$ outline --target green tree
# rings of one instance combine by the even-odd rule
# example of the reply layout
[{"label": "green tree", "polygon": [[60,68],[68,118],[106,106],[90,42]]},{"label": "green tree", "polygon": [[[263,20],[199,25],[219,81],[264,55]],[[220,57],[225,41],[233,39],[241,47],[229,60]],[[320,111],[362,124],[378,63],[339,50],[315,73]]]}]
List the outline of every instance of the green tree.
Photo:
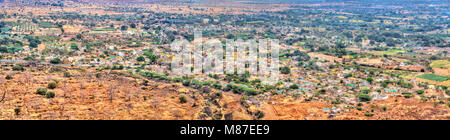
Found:
[{"label": "green tree", "polygon": [[137,57],[136,61],[142,62],[145,61],[145,57],[144,56],[140,56],[138,57]]},{"label": "green tree", "polygon": [[49,84],[48,82],[48,88],[51,89],[55,89],[57,86],[58,85],[54,82],[50,82]]},{"label": "green tree", "polygon": [[418,94],[423,94],[424,92],[424,90],[422,89],[418,90],[415,92]]},{"label": "green tree", "polygon": [[55,92],[53,91],[48,91],[46,94],[46,98],[54,98],[55,96]]},{"label": "green tree", "polygon": [[123,31],[128,30],[128,26],[124,26],[126,25],[122,26],[121,27],[122,32]]},{"label": "green tree", "polygon": [[360,100],[364,102],[371,101],[372,99],[372,97],[368,94],[359,94],[359,96],[358,96]]},{"label": "green tree", "polygon": [[185,96],[181,95],[179,98],[180,103],[187,103],[187,100]]},{"label": "green tree", "polygon": [[298,89],[299,87],[298,88],[297,84],[293,84],[289,87],[292,89]]},{"label": "green tree", "polygon": [[133,23],[131,24],[130,25],[131,28],[136,28],[136,24]]},{"label": "green tree", "polygon": [[58,64],[61,63],[61,59],[59,58],[55,58],[51,60],[50,63],[54,64]]},{"label": "green tree", "polygon": [[290,74],[290,68],[286,66],[285,67],[281,67],[280,70],[282,74]]},{"label": "green tree", "polygon": [[71,46],[70,46],[72,50],[77,50],[78,52],[79,49],[77,44],[73,43],[72,42]]},{"label": "green tree", "polygon": [[47,88],[40,87],[42,88],[38,88],[36,92],[36,94],[43,95],[45,95],[47,92]]},{"label": "green tree", "polygon": [[374,80],[372,77],[368,77],[366,80],[370,83],[372,84]]}]

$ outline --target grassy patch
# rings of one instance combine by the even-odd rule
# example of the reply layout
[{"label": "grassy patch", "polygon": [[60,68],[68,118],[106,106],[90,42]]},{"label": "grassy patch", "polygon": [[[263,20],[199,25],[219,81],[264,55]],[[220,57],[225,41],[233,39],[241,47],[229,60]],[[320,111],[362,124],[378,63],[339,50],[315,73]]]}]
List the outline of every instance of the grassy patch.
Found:
[{"label": "grassy patch", "polygon": [[441,82],[446,81],[450,79],[450,77],[443,76],[432,74],[424,74],[417,77],[424,79],[437,81]]},{"label": "grassy patch", "polygon": [[97,29],[93,29],[93,31],[115,31],[115,29],[113,28],[95,28]]},{"label": "grassy patch", "polygon": [[386,51],[374,51],[381,54],[391,55],[395,55],[400,53],[404,53],[406,52],[402,50],[390,49]]},{"label": "grassy patch", "polygon": [[443,68],[450,68],[450,61],[444,60],[438,60],[434,61],[429,65],[434,68],[434,67]]},{"label": "grassy patch", "polygon": [[55,41],[60,39],[60,37],[58,36],[39,36],[39,39],[45,42],[50,42]]}]

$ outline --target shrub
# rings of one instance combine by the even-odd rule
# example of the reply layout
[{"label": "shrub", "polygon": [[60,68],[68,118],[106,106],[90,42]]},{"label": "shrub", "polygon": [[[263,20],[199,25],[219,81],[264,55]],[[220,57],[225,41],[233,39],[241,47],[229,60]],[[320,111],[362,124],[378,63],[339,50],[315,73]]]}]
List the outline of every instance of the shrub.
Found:
[{"label": "shrub", "polygon": [[281,67],[280,70],[282,74],[290,74],[290,68],[288,67]]},{"label": "shrub", "polygon": [[12,70],[17,71],[25,71],[24,67],[21,65],[15,65],[12,69]]},{"label": "shrub", "polygon": [[404,95],[405,98],[409,98],[412,97],[412,93],[408,92],[403,92],[402,95]]},{"label": "shrub", "polygon": [[50,82],[48,85],[48,88],[51,89],[55,89],[57,86],[58,85],[54,82]]},{"label": "shrub", "polygon": [[145,61],[145,57],[144,56],[140,56],[138,57],[137,57],[136,61],[142,62]]},{"label": "shrub", "polygon": [[368,77],[366,80],[370,83],[371,83],[375,80],[371,77]]},{"label": "shrub", "polygon": [[74,50],[78,51],[79,49],[77,44],[73,43],[72,43],[70,47],[73,51]]},{"label": "shrub", "polygon": [[386,105],[385,107],[384,105],[382,108],[383,111],[386,111],[387,109]]},{"label": "shrub", "polygon": [[373,114],[368,112],[364,114],[365,116],[369,117],[373,116]]},{"label": "shrub", "polygon": [[42,88],[38,88],[36,92],[36,94],[43,95],[45,95],[47,92],[47,88],[40,87]]},{"label": "shrub", "polygon": [[228,84],[228,86],[227,84],[223,90],[227,92],[231,90],[232,88],[230,84]]},{"label": "shrub", "polygon": [[207,81],[203,82],[200,83],[204,86],[211,86],[211,82]]},{"label": "shrub", "polygon": [[293,84],[289,87],[292,89],[298,89],[299,87],[295,84]]},{"label": "shrub", "polygon": [[255,117],[258,119],[260,119],[264,117],[265,116],[264,112],[260,111],[258,111],[255,113]]},{"label": "shrub", "polygon": [[424,92],[424,90],[422,88],[421,90],[417,90],[416,93],[419,94],[423,94]]},{"label": "shrub", "polygon": [[48,91],[46,94],[46,98],[54,98],[55,96],[55,92],[53,91]]},{"label": "shrub", "polygon": [[180,96],[179,99],[180,103],[186,103],[187,101],[186,97],[184,96]]},{"label": "shrub", "polygon": [[70,77],[70,73],[68,72],[64,72],[64,77]]},{"label": "shrub", "polygon": [[184,80],[183,82],[183,86],[187,86],[191,85],[191,80]]},{"label": "shrub", "polygon": [[16,108],[14,109],[15,115],[19,115],[21,111],[21,109],[20,108]]},{"label": "shrub", "polygon": [[212,85],[214,86],[213,87],[216,89],[222,89],[222,85],[217,83],[216,83]]},{"label": "shrub", "polygon": [[359,94],[359,96],[358,96],[361,101],[371,101],[372,99],[372,97],[368,94]]},{"label": "shrub", "polygon": [[51,60],[50,63],[54,64],[58,64],[62,62],[61,61],[60,58],[55,58]]},{"label": "shrub", "polygon": [[403,88],[413,88],[414,87],[413,83],[409,82],[402,81],[398,81],[397,84],[398,84]]},{"label": "shrub", "polygon": [[10,80],[14,78],[10,75],[8,75],[4,78],[8,80]]},{"label": "shrub", "polygon": [[326,92],[326,90],[324,89],[322,89],[320,90],[319,91],[320,94],[325,94]]},{"label": "shrub", "polygon": [[248,88],[249,89],[244,89],[244,90],[247,94],[248,95],[256,95],[260,92],[259,91],[254,89]]},{"label": "shrub", "polygon": [[184,80],[182,78],[176,77],[178,78],[173,78],[173,81],[178,82],[182,82]]}]

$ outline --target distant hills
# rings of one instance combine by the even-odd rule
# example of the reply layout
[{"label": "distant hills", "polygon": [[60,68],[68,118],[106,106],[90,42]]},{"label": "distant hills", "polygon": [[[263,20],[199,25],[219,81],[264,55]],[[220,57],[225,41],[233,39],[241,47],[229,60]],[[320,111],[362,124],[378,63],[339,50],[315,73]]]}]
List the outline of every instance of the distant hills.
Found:
[{"label": "distant hills", "polygon": [[66,1],[83,2],[107,3],[131,3],[129,4],[138,3],[166,3],[164,4],[171,3],[195,3],[218,4],[224,4],[235,3],[241,1],[245,1],[271,3],[343,3],[356,3],[365,4],[388,5],[392,5],[415,4],[448,4],[448,0],[0,0],[0,3],[7,2],[34,2],[32,1],[39,2],[62,2]]}]

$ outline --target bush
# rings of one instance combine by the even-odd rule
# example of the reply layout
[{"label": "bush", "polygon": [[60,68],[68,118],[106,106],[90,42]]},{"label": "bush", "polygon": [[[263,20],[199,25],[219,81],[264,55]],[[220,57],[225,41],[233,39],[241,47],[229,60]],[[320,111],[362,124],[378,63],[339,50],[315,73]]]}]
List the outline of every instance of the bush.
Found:
[{"label": "bush", "polygon": [[368,94],[359,94],[359,96],[358,96],[360,100],[366,102],[367,101],[371,101],[372,99],[372,97]]},{"label": "bush", "polygon": [[14,109],[15,115],[19,115],[21,111],[21,109],[20,108],[16,108]]},{"label": "bush", "polygon": [[58,64],[61,63],[61,59],[59,58],[55,58],[51,60],[50,63],[54,64]]},{"label": "bush", "polygon": [[74,50],[78,51],[79,49],[77,44],[73,43],[72,43],[70,47],[73,51]]},{"label": "bush", "polygon": [[409,89],[414,87],[413,83],[410,82],[400,81],[396,83],[398,83],[402,88],[409,88]]},{"label": "bush", "polygon": [[142,62],[145,61],[145,57],[144,56],[140,56],[138,57],[137,57],[136,61]]},{"label": "bush", "polygon": [[10,80],[14,78],[10,75],[8,75],[4,78],[8,80]]},{"label": "bush", "polygon": [[226,92],[230,91],[232,89],[231,84],[230,86],[229,84],[225,86],[222,90]]},{"label": "bush", "polygon": [[38,88],[36,92],[36,94],[43,95],[45,95],[47,92],[47,88],[40,87],[42,88]]},{"label": "bush", "polygon": [[255,117],[258,119],[260,119],[264,117],[265,116],[264,112],[260,111],[258,111],[255,113]]},{"label": "bush", "polygon": [[298,89],[299,87],[295,84],[293,84],[289,87],[292,89]]},{"label": "bush", "polygon": [[371,83],[375,80],[371,77],[368,77],[366,80],[370,83]]},{"label": "bush", "polygon": [[54,82],[50,82],[48,85],[48,88],[51,89],[55,89],[57,86],[58,85]]},{"label": "bush", "polygon": [[404,95],[405,98],[409,98],[412,97],[412,93],[408,92],[403,92],[402,95]]},{"label": "bush", "polygon": [[55,96],[55,92],[53,91],[48,91],[46,94],[46,98],[54,98]]},{"label": "bush", "polygon": [[64,72],[64,77],[70,77],[70,73],[68,72]]},{"label": "bush", "polygon": [[290,74],[290,68],[288,67],[281,67],[280,70],[282,74]]},{"label": "bush", "polygon": [[25,71],[24,67],[21,65],[15,65],[12,69],[12,70],[17,71]]},{"label": "bush", "polygon": [[187,100],[185,96],[180,96],[179,99],[180,103],[187,103]]},{"label": "bush", "polygon": [[421,90],[417,90],[416,93],[419,94],[423,94],[424,92],[424,90],[422,88]]},{"label": "bush", "polygon": [[364,114],[365,116],[369,117],[373,116],[373,114],[368,112]]},{"label": "bush", "polygon": [[259,91],[254,89],[248,88],[249,89],[244,89],[244,90],[247,94],[248,95],[255,95],[259,94]]},{"label": "bush", "polygon": [[217,83],[213,84],[213,86],[214,88],[219,90],[222,89],[222,85]]},{"label": "bush", "polygon": [[185,86],[189,86],[191,84],[191,80],[185,80],[181,83]]}]

